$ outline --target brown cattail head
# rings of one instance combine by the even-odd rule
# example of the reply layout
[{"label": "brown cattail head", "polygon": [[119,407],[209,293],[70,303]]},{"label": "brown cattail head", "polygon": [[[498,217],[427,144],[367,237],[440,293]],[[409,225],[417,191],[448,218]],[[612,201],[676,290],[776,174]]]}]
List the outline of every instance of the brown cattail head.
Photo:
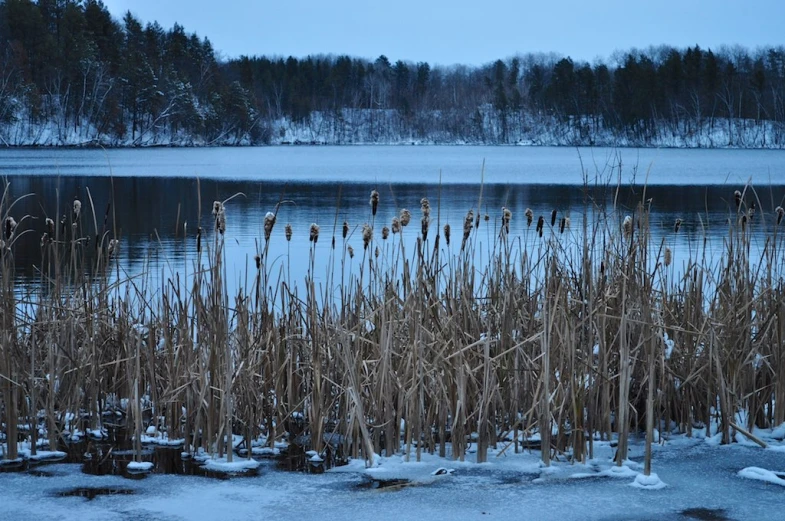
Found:
[{"label": "brown cattail head", "polygon": [[349,225],[347,221],[345,221],[343,222],[342,231],[342,238],[345,239],[346,239],[349,231]]},{"label": "brown cattail head", "polygon": [[682,219],[678,218],[677,218],[675,222],[674,228],[674,232],[677,233],[679,232],[682,222]]},{"label": "brown cattail head", "polygon": [[444,232],[445,240],[448,247],[450,243],[451,228],[449,224],[449,223],[444,225]]},{"label": "brown cattail head", "polygon": [[50,242],[49,236],[47,232],[43,232],[40,242],[40,247],[43,248]]},{"label": "brown cattail head", "polygon": [[735,203],[737,208],[739,208],[741,204],[742,197],[742,193],[738,190],[737,189],[734,193]]},{"label": "brown cattail head", "polygon": [[316,223],[312,223],[310,227],[310,229],[309,242],[313,242],[314,244],[318,241],[319,233],[319,227]]},{"label": "brown cattail head", "polygon": [[[119,248],[119,240],[115,239],[111,239],[108,244],[107,251],[108,257],[111,258],[115,256],[116,255]],[[198,233],[198,237],[200,237],[200,230]]]},{"label": "brown cattail head", "polygon": [[259,254],[256,254],[254,257],[255,262],[257,270],[259,270],[261,266],[261,258]]},{"label": "brown cattail head", "polygon": [[474,220],[474,215],[473,210],[470,209],[467,213],[464,221],[463,230],[463,235],[462,244],[461,248],[463,249],[470,235],[473,226]]},{"label": "brown cattail head", "polygon": [[382,229],[382,238],[383,240],[387,240],[389,236],[390,232],[390,228],[386,226],[385,225]]},{"label": "brown cattail head", "polygon": [[203,228],[199,227],[197,229],[197,251],[198,253],[201,252],[201,241],[202,229]]},{"label": "brown cattail head", "polygon": [[5,240],[9,242],[13,235],[18,224],[13,217],[10,216],[5,219]]},{"label": "brown cattail head", "polygon": [[213,209],[212,213],[215,219],[215,228],[222,236],[225,232],[226,226],[225,208],[222,202],[218,201],[214,201],[213,205]]},{"label": "brown cattail head", "polygon": [[362,230],[362,235],[363,239],[364,249],[367,249],[372,239],[373,233],[372,228],[368,224],[364,224]]},{"label": "brown cattail head", "polygon": [[285,237],[287,241],[290,241],[292,236],[292,225],[288,222],[285,226]]},{"label": "brown cattail head", "polygon": [[527,208],[525,211],[525,215],[527,220],[527,226],[531,225],[533,221],[533,212],[531,208]]},{"label": "brown cattail head", "polygon": [[755,214],[756,210],[756,206],[755,202],[753,202],[748,210],[749,221],[750,220],[752,220]]},{"label": "brown cattail head", "polygon": [[375,216],[377,212],[377,209],[379,201],[379,193],[378,191],[374,189],[371,193],[370,198],[370,204],[372,208],[372,215]]},{"label": "brown cattail head", "polygon": [[746,231],[747,221],[748,223],[748,218],[746,214],[745,214],[740,217],[740,222],[742,229],[742,231]]},{"label": "brown cattail head", "polygon": [[351,260],[354,256],[354,250],[352,246],[350,244],[347,248],[349,254]]},{"label": "brown cattail head", "polygon": [[782,206],[778,206],[775,210],[776,215],[777,217],[777,221],[776,221],[778,225],[780,224],[785,216],[785,210]]},{"label": "brown cattail head", "polygon": [[632,235],[633,231],[633,221],[631,216],[627,215],[624,219],[622,224],[623,232],[625,239],[629,239]]},{"label": "brown cattail head", "polygon": [[428,230],[430,223],[430,217],[424,213],[421,222],[421,226],[422,238],[424,241],[427,240],[427,236]]},{"label": "brown cattail head", "polygon": [[669,247],[666,247],[664,253],[664,264],[666,267],[670,266],[670,265],[672,261],[672,253]]},{"label": "brown cattail head", "polygon": [[379,259],[378,258],[380,254],[380,250],[378,246],[375,249],[374,254],[375,258]]},{"label": "brown cattail head", "polygon": [[502,210],[502,223],[505,233],[509,233],[509,226],[512,215],[511,211],[505,207],[503,207]]},{"label": "brown cattail head", "polygon": [[[485,213],[487,214],[484,214],[484,221],[487,222],[488,222],[490,218],[489,214]],[[479,219],[479,214],[478,217]]]},{"label": "brown cattail head", "polygon": [[54,237],[55,233],[55,226],[54,221],[50,218],[46,218],[45,223],[47,231],[46,233],[48,234],[50,238]]},{"label": "brown cattail head", "polygon": [[76,221],[78,220],[81,212],[81,202],[77,199],[75,197],[73,204],[73,220]]},{"label": "brown cattail head", "polygon": [[600,272],[603,276],[605,271],[605,266],[604,261],[601,261],[600,266]]},{"label": "brown cattail head", "polygon": [[571,224],[571,220],[570,217],[565,217],[564,220],[564,224],[566,229],[570,229]]},{"label": "brown cattail head", "polygon": [[401,230],[401,222],[398,217],[394,217],[392,220],[392,224],[391,226],[393,235],[394,234],[398,234]]},{"label": "brown cattail head", "polygon": [[540,238],[542,235],[544,224],[544,220],[543,216],[539,216],[536,227],[536,231],[540,234]]},{"label": "brown cattail head", "polygon": [[554,209],[552,212],[551,219],[551,225],[552,227],[555,226],[557,214],[557,210]]},{"label": "brown cattail head", "polygon": [[427,198],[422,198],[421,201],[421,210],[424,218],[425,217],[430,217],[431,209],[429,201]]},{"label": "brown cattail head", "polygon": [[406,209],[402,209],[400,215],[400,223],[402,227],[407,227],[411,220],[411,215],[410,211]]},{"label": "brown cattail head", "polygon": [[564,216],[562,219],[561,217],[560,223],[559,230],[561,234],[563,234],[566,226],[566,219]]},{"label": "brown cattail head", "polygon": [[268,242],[270,238],[274,225],[276,221],[276,215],[271,212],[267,212],[264,219],[264,231],[265,241]]}]

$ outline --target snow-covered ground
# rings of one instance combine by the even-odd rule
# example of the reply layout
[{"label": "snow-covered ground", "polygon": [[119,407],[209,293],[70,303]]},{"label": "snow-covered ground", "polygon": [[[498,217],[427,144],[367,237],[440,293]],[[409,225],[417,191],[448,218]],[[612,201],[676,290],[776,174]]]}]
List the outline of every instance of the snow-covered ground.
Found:
[{"label": "snow-covered ground", "polygon": [[[717,446],[700,439],[679,438],[655,449],[654,470],[666,487],[643,490],[632,485],[636,480],[642,448],[640,441],[634,442],[627,470],[617,477],[608,477],[612,449],[605,444],[598,447],[595,460],[584,466],[558,462],[549,470],[539,467],[539,453],[489,455],[489,463],[458,462],[425,455],[422,462],[404,463],[403,457],[377,458],[376,466],[367,470],[361,461],[316,476],[276,470],[270,460],[266,460],[256,476],[218,480],[200,477],[149,474],[143,480],[130,480],[115,476],[95,476],[83,474],[79,465],[55,464],[37,467],[38,473],[0,473],[0,519],[78,520],[167,520],[318,519],[322,521],[351,519],[396,520],[508,519],[555,520],[645,520],[698,519],[781,520],[785,506],[785,488],[777,481],[775,472],[785,470],[785,454],[777,443],[768,449],[741,444]],[[61,497],[61,493],[77,487],[119,489],[118,495],[100,495],[91,501],[83,497]],[[378,480],[407,480],[412,486],[378,487]]]}]

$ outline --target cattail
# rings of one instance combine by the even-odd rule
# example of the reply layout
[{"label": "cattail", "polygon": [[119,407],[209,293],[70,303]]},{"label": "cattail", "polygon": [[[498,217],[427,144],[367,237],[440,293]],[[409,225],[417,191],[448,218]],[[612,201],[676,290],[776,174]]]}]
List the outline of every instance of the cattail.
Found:
[{"label": "cattail", "polygon": [[[484,221],[487,222],[488,222],[490,218],[489,214],[486,213],[484,216]],[[479,219],[479,214],[478,217]]]},{"label": "cattail", "polygon": [[10,216],[5,219],[5,240],[9,242],[18,224],[13,217]]},{"label": "cattail", "polygon": [[421,228],[422,236],[423,240],[427,240],[427,236],[428,230],[430,223],[430,219],[429,215],[424,214],[421,221]]},{"label": "cattail", "polygon": [[363,239],[364,249],[367,249],[372,239],[373,233],[372,228],[368,224],[364,224],[362,230],[362,235]]},{"label": "cattail", "polygon": [[539,234],[541,238],[542,236],[544,225],[544,220],[543,216],[539,216],[538,221],[536,226],[536,230]]},{"label": "cattail", "polygon": [[212,213],[215,219],[215,228],[222,236],[225,232],[226,226],[225,208],[222,202],[218,201],[214,201]]},{"label": "cattail", "polygon": [[628,215],[624,217],[622,228],[623,228],[623,232],[625,239],[629,239],[632,235],[633,231],[633,222],[632,217]]},{"label": "cattail", "polygon": [[374,254],[375,258],[379,259],[378,258],[380,254],[380,250],[378,246],[375,249]]},{"label": "cattail", "polygon": [[382,229],[382,238],[383,240],[387,240],[389,236],[390,230],[390,228],[386,226],[385,225]]},{"label": "cattail", "polygon": [[755,202],[753,202],[750,207],[748,211],[749,218],[750,222],[753,218],[756,211],[756,206]]},{"label": "cattail", "polygon": [[346,239],[349,231],[349,225],[347,221],[345,221],[343,222],[342,231],[342,238],[345,239]]},{"label": "cattail", "polygon": [[601,261],[600,266],[600,271],[601,275],[604,275],[605,270],[605,266],[604,261]]},{"label": "cattail", "polygon": [[350,244],[347,248],[350,258],[351,260],[354,256],[354,250],[352,246]]},{"label": "cattail", "polygon": [[481,222],[481,217],[479,212],[479,210],[476,218],[475,227],[475,228],[479,229],[480,220]]},{"label": "cattail", "polygon": [[76,221],[78,220],[81,212],[81,203],[78,199],[74,199],[73,206],[73,220]]},{"label": "cattail", "polygon": [[270,238],[274,225],[276,221],[276,215],[271,212],[267,212],[264,219],[264,231],[265,241],[268,242]]},{"label": "cattail", "polygon": [[319,233],[319,227],[316,223],[312,223],[310,227],[310,229],[309,242],[313,242],[314,244],[318,241]]},{"label": "cattail", "polygon": [[50,218],[46,218],[45,223],[47,231],[47,235],[48,234],[50,238],[55,236],[55,226],[54,221]]},{"label": "cattail", "polygon": [[62,235],[65,236],[67,230],[67,226],[66,222],[67,218],[65,214],[63,214],[60,221],[61,231]]},{"label": "cattail", "polygon": [[552,212],[551,219],[551,225],[552,227],[555,226],[557,214],[557,210],[554,209]]},{"label": "cattail", "polygon": [[777,225],[778,225],[782,222],[783,218],[785,215],[785,209],[782,208],[784,207],[778,206],[775,210],[775,212],[777,216]]},{"label": "cattail", "polygon": [[670,266],[670,265],[672,261],[672,253],[669,247],[666,247],[664,253],[664,264],[666,267]]},{"label": "cattail", "polygon": [[560,224],[559,228],[560,234],[563,234],[566,226],[566,218],[564,217],[560,219]]},{"label": "cattail", "polygon": [[[119,241],[115,239],[111,239],[108,244],[107,250],[107,254],[109,258],[112,258],[117,252],[119,245]],[[201,234],[201,229],[199,229],[197,237],[198,235],[199,239]]]},{"label": "cattail", "polygon": [[406,209],[402,209],[400,215],[400,223],[402,227],[407,227],[411,220],[411,213]]},{"label": "cattail", "polygon": [[285,237],[287,241],[290,241],[292,237],[292,228],[291,224],[287,223],[285,226]]},{"label": "cattail", "polygon": [[570,217],[565,217],[564,220],[564,224],[566,229],[570,229],[571,224],[571,220]]},{"label": "cattail", "polygon": [[677,233],[679,232],[682,222],[683,221],[679,218],[677,218],[675,222],[674,228],[674,232]]},{"label": "cattail", "polygon": [[422,198],[421,201],[421,210],[424,218],[425,217],[430,217],[431,209],[429,201],[427,198]]},{"label": "cattail", "polygon": [[502,223],[504,231],[509,234],[509,226],[512,214],[510,210],[506,208],[502,207]]},{"label": "cattail", "polygon": [[401,230],[401,223],[398,217],[394,217],[392,220],[392,224],[391,229],[392,229],[392,233],[395,234],[399,233]]},{"label": "cattail", "polygon": [[41,238],[40,243],[40,247],[43,249],[49,242],[49,236],[47,232],[44,232]]},{"label": "cattail", "polygon": [[741,216],[740,220],[741,228],[742,226],[742,231],[746,231],[746,227],[748,219],[747,215],[745,214]]},{"label": "cattail", "polygon": [[197,229],[197,251],[198,253],[201,252],[201,241],[202,229],[203,228],[199,227]]},{"label": "cattail", "polygon": [[473,210],[469,210],[465,218],[463,228],[463,237],[462,244],[461,248],[463,249],[470,235],[474,220],[474,215]]},{"label": "cattail", "polygon": [[445,240],[448,247],[450,243],[451,228],[449,224],[449,223],[444,225],[444,232]]},{"label": "cattail", "polygon": [[260,270],[261,266],[261,258],[259,254],[256,254],[254,257],[255,262],[257,270]]},{"label": "cattail", "polygon": [[742,193],[738,190],[737,189],[734,193],[735,202],[737,209],[740,207],[742,198]]},{"label": "cattail", "polygon": [[525,215],[527,220],[527,226],[531,225],[533,221],[533,212],[531,208],[527,208],[525,211]]},{"label": "cattail", "polygon": [[375,216],[377,212],[377,210],[379,199],[379,193],[378,191],[374,189],[371,193],[370,198],[370,204],[372,208],[372,215]]}]

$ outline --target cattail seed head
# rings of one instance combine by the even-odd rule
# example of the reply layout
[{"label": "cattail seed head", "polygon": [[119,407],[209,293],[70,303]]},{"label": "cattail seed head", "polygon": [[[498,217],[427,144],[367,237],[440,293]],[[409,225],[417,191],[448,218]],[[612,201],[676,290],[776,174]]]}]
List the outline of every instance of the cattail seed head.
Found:
[{"label": "cattail seed head", "polygon": [[502,210],[502,222],[503,228],[506,233],[509,233],[509,226],[512,215],[511,211],[508,209],[503,207]]},{"label": "cattail seed head", "polygon": [[40,243],[40,247],[43,248],[49,243],[49,236],[47,232],[44,232],[41,238]]},{"label": "cattail seed head", "polygon": [[551,217],[551,225],[552,227],[555,226],[557,214],[557,210],[554,209],[552,212]]},{"label": "cattail seed head", "polygon": [[310,226],[309,242],[313,242],[314,244],[318,241],[319,233],[319,227],[316,223],[312,223]]},{"label": "cattail seed head", "polygon": [[342,230],[342,238],[345,239],[346,239],[349,231],[349,226],[348,221],[344,221],[343,223]]},{"label": "cattail seed head", "polygon": [[533,221],[533,212],[531,208],[527,208],[525,211],[525,215],[527,220],[527,226],[531,225]]},{"label": "cattail seed head", "polygon": [[[111,239],[108,244],[107,250],[107,254],[109,258],[111,258],[115,256],[119,248],[119,240],[115,239]],[[198,236],[199,238],[200,236],[200,231]]]},{"label": "cattail seed head", "polygon": [[777,216],[777,221],[776,221],[778,225],[780,224],[785,216],[785,210],[782,206],[778,206],[775,210],[775,212]]},{"label": "cattail seed head", "polygon": [[664,264],[666,267],[670,266],[670,265],[672,261],[672,253],[669,247],[666,247],[664,253]]},{"label": "cattail seed head", "polygon": [[678,233],[682,224],[682,220],[683,219],[677,218],[674,225],[674,232],[677,233]]},{"label": "cattail seed head", "polygon": [[[485,213],[487,214],[484,214],[484,221],[487,222],[488,222],[490,218],[489,214]],[[478,216],[479,218],[479,215]]]},{"label": "cattail seed head", "polygon": [[421,221],[421,226],[422,238],[423,240],[427,240],[427,236],[428,230],[430,223],[430,217],[424,213],[424,214]]},{"label": "cattail seed head", "polygon": [[444,225],[444,232],[445,240],[448,247],[450,243],[451,228],[449,224],[449,223]]},{"label": "cattail seed head", "polygon": [[755,214],[756,210],[756,206],[755,202],[753,202],[748,210],[749,221],[750,220],[752,220]]},{"label": "cattail seed head", "polygon": [[422,198],[421,201],[421,210],[424,218],[425,217],[430,217],[431,209],[429,201],[427,198]]},{"label": "cattail seed head", "polygon": [[215,219],[215,228],[222,236],[225,232],[226,228],[226,223],[225,208],[222,202],[218,201],[214,201],[213,205],[213,209],[212,213]]},{"label": "cattail seed head", "polygon": [[402,209],[400,215],[400,223],[402,227],[407,227],[411,220],[411,213],[406,209]]},{"label": "cattail seed head", "polygon": [[378,258],[380,254],[380,250],[378,246],[375,249],[374,254],[375,258],[379,259]]},{"label": "cattail seed head", "polygon": [[538,219],[536,227],[536,230],[540,235],[541,238],[544,226],[544,220],[543,216],[539,216]]},{"label": "cattail seed head", "polygon": [[78,220],[81,212],[81,202],[77,199],[75,199],[73,203],[73,219],[74,221]]},{"label": "cattail seed head", "polygon": [[378,191],[374,189],[371,193],[370,198],[370,204],[372,208],[372,215],[375,216],[377,212],[377,209],[379,201],[379,193]]},{"label": "cattail seed head", "polygon": [[748,218],[746,214],[745,214],[740,217],[740,222],[742,229],[742,231],[746,231],[747,221],[748,223]]},{"label": "cattail seed head", "polygon": [[364,249],[367,249],[372,239],[373,233],[372,228],[368,224],[364,224],[362,230],[362,235],[363,239]]},{"label": "cattail seed head", "polygon": [[352,246],[350,244],[347,248],[349,254],[351,260],[354,256],[354,250]]},{"label": "cattail seed head", "polygon": [[560,234],[563,234],[566,226],[566,218],[564,217],[560,219],[560,224],[559,228]]},{"label": "cattail seed head", "polygon": [[261,259],[260,255],[256,254],[254,257],[255,262],[257,270],[259,270],[261,266]]},{"label": "cattail seed head", "polygon": [[50,218],[46,218],[45,223],[47,231],[48,234],[50,238],[55,236],[55,226],[54,221]]},{"label": "cattail seed head", "polygon": [[393,235],[394,234],[398,234],[401,230],[401,222],[398,217],[394,217],[392,220],[392,224],[391,226]]},{"label": "cattail seed head", "polygon": [[285,226],[285,237],[287,241],[290,241],[292,237],[292,225],[288,223]]},{"label": "cattail seed head", "polygon": [[5,240],[9,242],[13,235],[18,224],[13,217],[10,216],[5,219]]},{"label": "cattail seed head", "polygon": [[276,221],[276,215],[271,212],[267,212],[264,219],[264,230],[265,242],[269,241],[274,225]]},{"label": "cattail seed head", "polygon": [[742,197],[742,193],[738,190],[737,189],[734,193],[735,203],[737,208],[739,208],[741,204]]},{"label": "cattail seed head", "polygon": [[199,227],[197,229],[197,251],[198,253],[201,252],[201,241],[202,229],[203,228]]},{"label": "cattail seed head", "polygon": [[385,225],[382,229],[382,238],[383,240],[387,240],[389,236],[390,232],[390,228],[386,226]]},{"label": "cattail seed head", "polygon": [[570,217],[565,217],[564,220],[565,227],[566,229],[570,229],[571,224],[571,220]]},{"label": "cattail seed head", "polygon": [[632,235],[633,231],[633,221],[631,216],[627,215],[624,219],[622,224],[623,232],[625,239],[629,239]]}]

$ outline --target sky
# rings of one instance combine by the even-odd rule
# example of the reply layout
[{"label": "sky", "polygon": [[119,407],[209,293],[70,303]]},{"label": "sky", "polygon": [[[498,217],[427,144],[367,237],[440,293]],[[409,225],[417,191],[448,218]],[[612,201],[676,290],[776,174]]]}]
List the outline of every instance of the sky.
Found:
[{"label": "sky", "polygon": [[389,59],[447,65],[458,64],[479,65],[520,53],[552,52],[591,62],[612,57],[614,51],[665,44],[677,47],[700,45],[703,49],[738,44],[748,47],[785,44],[785,0],[600,0],[593,2],[582,0],[284,0],[104,0],[105,4],[118,20],[129,10],[144,22],[158,21],[166,29],[178,22],[189,32],[208,37],[221,57],[230,58],[246,55],[290,56],[301,57],[314,54],[342,54],[373,59],[384,53]]}]

